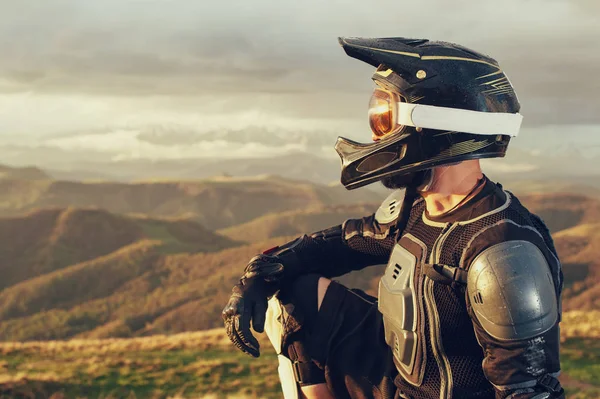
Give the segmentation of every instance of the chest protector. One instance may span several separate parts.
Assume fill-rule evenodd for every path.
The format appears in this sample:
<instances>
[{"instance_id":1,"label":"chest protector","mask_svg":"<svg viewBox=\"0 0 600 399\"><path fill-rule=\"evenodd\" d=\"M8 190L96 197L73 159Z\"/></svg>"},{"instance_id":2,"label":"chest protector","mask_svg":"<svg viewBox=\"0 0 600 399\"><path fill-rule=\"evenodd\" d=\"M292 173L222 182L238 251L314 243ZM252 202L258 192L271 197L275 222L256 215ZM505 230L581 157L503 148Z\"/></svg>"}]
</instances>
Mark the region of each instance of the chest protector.
<instances>
[{"instance_id":1,"label":"chest protector","mask_svg":"<svg viewBox=\"0 0 600 399\"><path fill-rule=\"evenodd\" d=\"M424 356L418 356L424 349L420 328L420 324L423 317L422 305L418 299L422 294L422 283L420 262L425 250L422 244L406 238L402 240L403 244L397 243L392 252L385 272L379 283L378 307L383 316L386 343L391 348L397 370L401 373L405 380L416 386L420 385L423 378ZM396 191L385 200L376 214L376 220L380 223L391 223L399 217L399 205L402 201L402 192Z\"/></svg>"},{"instance_id":2,"label":"chest protector","mask_svg":"<svg viewBox=\"0 0 600 399\"><path fill-rule=\"evenodd\" d=\"M416 274L417 258L400 244L396 244L385 272L379 283L379 300L378 304L379 310L383 315L386 342L392 350L396 367L406 377L412 376L415 365L418 341L417 322L418 311L415 278Z\"/></svg>"}]
</instances>

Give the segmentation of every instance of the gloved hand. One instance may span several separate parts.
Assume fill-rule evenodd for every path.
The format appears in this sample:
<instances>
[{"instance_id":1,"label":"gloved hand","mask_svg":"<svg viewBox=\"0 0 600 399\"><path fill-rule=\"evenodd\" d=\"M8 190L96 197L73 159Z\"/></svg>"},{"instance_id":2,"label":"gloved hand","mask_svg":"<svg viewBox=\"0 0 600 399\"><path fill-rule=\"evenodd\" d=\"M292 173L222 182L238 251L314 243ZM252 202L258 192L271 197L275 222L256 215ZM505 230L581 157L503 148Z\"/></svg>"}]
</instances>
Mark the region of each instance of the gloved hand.
<instances>
[{"instance_id":1,"label":"gloved hand","mask_svg":"<svg viewBox=\"0 0 600 399\"><path fill-rule=\"evenodd\" d=\"M222 312L227 335L234 345L244 352L254 357L260 357L260 346L250 329L250 321L255 331L260 333L264 332L265 316L267 309L267 300L277 292L284 268L278 257L262 254L252 258L247 266L239 284L235 285L232 290L232 296Z\"/></svg>"}]
</instances>

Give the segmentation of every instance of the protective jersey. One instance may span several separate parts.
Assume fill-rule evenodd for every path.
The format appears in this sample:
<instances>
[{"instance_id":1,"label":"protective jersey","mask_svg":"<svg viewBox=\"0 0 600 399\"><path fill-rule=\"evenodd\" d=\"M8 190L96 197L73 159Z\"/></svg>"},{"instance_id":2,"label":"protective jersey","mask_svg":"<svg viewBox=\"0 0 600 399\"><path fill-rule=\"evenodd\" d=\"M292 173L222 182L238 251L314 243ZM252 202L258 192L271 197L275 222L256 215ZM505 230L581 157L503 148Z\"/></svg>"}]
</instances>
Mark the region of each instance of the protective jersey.
<instances>
[{"instance_id":1,"label":"protective jersey","mask_svg":"<svg viewBox=\"0 0 600 399\"><path fill-rule=\"evenodd\" d=\"M396 339L404 330L404 339L386 340L395 354L395 361L398 371L395 381L398 398L537 398L559 397L562 389L555 378L560 371L559 350L560 295L562 287L562 272L550 234L541 220L526 209L515 196L498 185L486 179L484 189L457 210L436 218L428 215L423 199L415 201L405 229L399 234L396 226L400 199L389 198L375 215L357 220L348 220L342 225L302 238L294 248L296 255L308 272L316 271L327 277L335 277L367 266L391 262L386 272L394 274L396 264L413 268L403 283L413 299L407 306L398 306L383 298L380 285L380 307L385 321L391 309L382 309L382 303L392 304L391 311L397 310L406 321L406 312L411 314L405 327L396 325ZM518 303L526 299L535 304L518 310ZM494 312L494 307L508 310L504 316ZM393 330L386 324L386 335ZM505 302L493 302L496 297ZM399 269L395 276L402 278ZM529 296L531 286L535 292Z\"/></svg>"}]
</instances>

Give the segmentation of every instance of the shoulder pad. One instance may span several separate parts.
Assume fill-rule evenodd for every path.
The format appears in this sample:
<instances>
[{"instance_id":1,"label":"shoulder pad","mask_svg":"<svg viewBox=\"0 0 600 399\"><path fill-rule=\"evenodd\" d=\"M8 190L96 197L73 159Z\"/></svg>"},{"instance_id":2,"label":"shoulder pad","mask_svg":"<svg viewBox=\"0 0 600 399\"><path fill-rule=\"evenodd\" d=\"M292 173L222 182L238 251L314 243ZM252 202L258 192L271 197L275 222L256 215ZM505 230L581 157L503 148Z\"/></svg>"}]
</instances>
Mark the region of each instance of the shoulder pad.
<instances>
[{"instance_id":1,"label":"shoulder pad","mask_svg":"<svg viewBox=\"0 0 600 399\"><path fill-rule=\"evenodd\" d=\"M375 214L375 220L381 224L388 224L394 221L399 217L405 193L405 190L395 190L386 198L378 209Z\"/></svg>"},{"instance_id":2,"label":"shoulder pad","mask_svg":"<svg viewBox=\"0 0 600 399\"><path fill-rule=\"evenodd\" d=\"M508 241L490 247L477 256L469 268L467 286L470 303L477 319L485 331L493 337L500 340L516 340L527 339L542 334L554 326L558 319L557 297L549 265L538 246L526 241Z\"/></svg>"}]
</instances>

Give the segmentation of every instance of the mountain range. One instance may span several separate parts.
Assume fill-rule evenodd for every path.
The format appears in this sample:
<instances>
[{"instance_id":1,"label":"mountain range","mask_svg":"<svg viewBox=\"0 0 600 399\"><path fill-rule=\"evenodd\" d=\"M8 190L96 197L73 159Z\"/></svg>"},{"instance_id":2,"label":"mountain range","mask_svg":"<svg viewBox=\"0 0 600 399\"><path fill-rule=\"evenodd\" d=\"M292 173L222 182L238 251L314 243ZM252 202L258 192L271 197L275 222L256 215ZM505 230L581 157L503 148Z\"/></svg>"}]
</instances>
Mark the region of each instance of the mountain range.
<instances>
[{"instance_id":1,"label":"mountain range","mask_svg":"<svg viewBox=\"0 0 600 399\"><path fill-rule=\"evenodd\" d=\"M314 206L376 201L382 196L367 189L349 192L340 186L329 186L268 176L237 178L223 176L201 180L162 180L131 183L115 182L91 182L63 181L47 179L29 180L8 178L0 180L0 215L22 214L38 208L55 207L97 207L121 214L141 214L156 217L188 218L199 222L209 229L219 229L246 222L268 213L299 209Z\"/></svg>"},{"instance_id":2,"label":"mountain range","mask_svg":"<svg viewBox=\"0 0 600 399\"><path fill-rule=\"evenodd\" d=\"M247 261L258 252L290 240L299 235L323 229L347 219L372 214L381 200L381 194L359 189L349 198L343 189L276 177L242 178L221 177L199 181L166 181L138 183L91 183L55 181L41 175L42 171L30 170L19 180L13 176L24 172L6 170L7 178L0 178L2 215L0 222L0 340L38 340L78 338L126 337L207 329L222 325L220 312ZM536 191L519 196L523 203L545 220L552 233L563 264L565 277L564 311L599 309L600 249L600 199L572 193ZM374 267L342 277L343 283L374 292L382 267Z\"/></svg>"}]
</instances>

